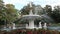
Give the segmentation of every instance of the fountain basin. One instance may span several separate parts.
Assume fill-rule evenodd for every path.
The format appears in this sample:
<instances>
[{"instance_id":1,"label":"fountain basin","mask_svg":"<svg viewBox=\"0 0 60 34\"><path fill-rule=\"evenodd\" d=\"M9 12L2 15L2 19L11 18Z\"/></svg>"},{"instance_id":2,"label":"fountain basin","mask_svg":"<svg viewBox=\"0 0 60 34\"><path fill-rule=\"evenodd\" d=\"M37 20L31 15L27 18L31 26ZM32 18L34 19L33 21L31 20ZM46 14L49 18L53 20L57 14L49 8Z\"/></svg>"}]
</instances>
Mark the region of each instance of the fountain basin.
<instances>
[{"instance_id":1,"label":"fountain basin","mask_svg":"<svg viewBox=\"0 0 60 34\"><path fill-rule=\"evenodd\" d=\"M39 15L23 15L22 18L22 19L26 20L25 19L31 20L29 19L38 19L43 18Z\"/></svg>"}]
</instances>

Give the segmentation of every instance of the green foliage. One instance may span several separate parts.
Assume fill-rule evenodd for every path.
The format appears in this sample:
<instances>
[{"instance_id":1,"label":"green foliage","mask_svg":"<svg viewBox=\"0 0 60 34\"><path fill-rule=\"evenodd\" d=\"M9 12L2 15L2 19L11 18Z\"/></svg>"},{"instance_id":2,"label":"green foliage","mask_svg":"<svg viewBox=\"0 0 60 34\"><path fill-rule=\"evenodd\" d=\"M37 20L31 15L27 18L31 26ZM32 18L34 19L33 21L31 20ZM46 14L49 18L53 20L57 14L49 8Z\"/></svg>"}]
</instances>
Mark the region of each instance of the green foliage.
<instances>
[{"instance_id":1,"label":"green foliage","mask_svg":"<svg viewBox=\"0 0 60 34\"><path fill-rule=\"evenodd\" d=\"M14 22L18 16L18 12L17 11L19 10L15 9L15 8L13 4L6 4L7 10L7 17L6 15L8 22Z\"/></svg>"},{"instance_id":2,"label":"green foliage","mask_svg":"<svg viewBox=\"0 0 60 34\"><path fill-rule=\"evenodd\" d=\"M6 23L10 23L15 21L18 17L18 11L13 4L6 4L5 6L2 0L0 0L0 5L1 3L0 8L0 22L1 24L3 20L5 24Z\"/></svg>"},{"instance_id":3,"label":"green foliage","mask_svg":"<svg viewBox=\"0 0 60 34\"><path fill-rule=\"evenodd\" d=\"M55 6L52 14L52 18L58 23L60 23L60 6Z\"/></svg>"}]
</instances>

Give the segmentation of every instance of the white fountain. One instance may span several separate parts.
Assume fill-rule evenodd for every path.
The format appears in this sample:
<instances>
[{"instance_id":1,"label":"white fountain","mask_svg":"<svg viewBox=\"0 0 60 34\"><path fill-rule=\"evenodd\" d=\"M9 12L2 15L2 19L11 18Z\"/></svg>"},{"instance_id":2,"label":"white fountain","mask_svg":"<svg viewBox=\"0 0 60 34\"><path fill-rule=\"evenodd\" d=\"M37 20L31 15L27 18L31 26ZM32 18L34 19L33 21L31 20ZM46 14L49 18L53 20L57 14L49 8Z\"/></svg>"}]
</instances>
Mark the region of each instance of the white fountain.
<instances>
[{"instance_id":1,"label":"white fountain","mask_svg":"<svg viewBox=\"0 0 60 34\"><path fill-rule=\"evenodd\" d=\"M30 10L29 15L23 15L21 21L28 20L29 22L30 23L26 24L26 28L31 29L37 28L38 27L35 25L34 24L34 20L38 19L42 19L40 15L37 15L37 13L33 14L32 9L32 1L30 4ZM40 28L42 28L41 23L40 21L39 23L39 27L38 28ZM29 25L28 26L28 24L29 24Z\"/></svg>"},{"instance_id":2,"label":"white fountain","mask_svg":"<svg viewBox=\"0 0 60 34\"><path fill-rule=\"evenodd\" d=\"M29 21L29 25L26 24L26 28L28 26L29 29L31 29L35 28L34 25L35 27L34 22L35 19L40 19L40 16L36 14L33 14L32 9L30 9L29 15L24 15L21 17L25 19L22 20L26 20L26 19ZM32 8L32 3L30 3L30 8Z\"/></svg>"}]
</instances>

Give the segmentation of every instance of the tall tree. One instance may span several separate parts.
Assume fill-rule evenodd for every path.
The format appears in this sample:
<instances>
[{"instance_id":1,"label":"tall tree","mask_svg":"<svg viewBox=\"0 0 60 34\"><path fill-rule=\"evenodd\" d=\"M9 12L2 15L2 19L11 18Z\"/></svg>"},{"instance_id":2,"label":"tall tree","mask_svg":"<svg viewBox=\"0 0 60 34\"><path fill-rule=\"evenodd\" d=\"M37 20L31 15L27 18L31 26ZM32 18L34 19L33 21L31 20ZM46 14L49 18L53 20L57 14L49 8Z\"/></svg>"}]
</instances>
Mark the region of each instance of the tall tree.
<instances>
[{"instance_id":1,"label":"tall tree","mask_svg":"<svg viewBox=\"0 0 60 34\"><path fill-rule=\"evenodd\" d=\"M18 10L14 8L16 7L12 4L6 4L7 12L7 16L6 14L7 20L7 22L11 22L10 23L15 21L16 19L17 17L18 19Z\"/></svg>"},{"instance_id":2,"label":"tall tree","mask_svg":"<svg viewBox=\"0 0 60 34\"><path fill-rule=\"evenodd\" d=\"M43 9L40 5L36 5L34 11L36 13L39 15L41 15L45 13L43 10Z\"/></svg>"},{"instance_id":3,"label":"tall tree","mask_svg":"<svg viewBox=\"0 0 60 34\"><path fill-rule=\"evenodd\" d=\"M3 0L0 0L0 24L1 24L5 23L5 19L6 21L5 16L6 12L5 11L6 7L5 9Z\"/></svg>"},{"instance_id":4,"label":"tall tree","mask_svg":"<svg viewBox=\"0 0 60 34\"><path fill-rule=\"evenodd\" d=\"M57 22L55 23L60 23L60 6L55 6L53 11L52 18Z\"/></svg>"},{"instance_id":5,"label":"tall tree","mask_svg":"<svg viewBox=\"0 0 60 34\"><path fill-rule=\"evenodd\" d=\"M46 5L44 8L45 12L47 15L51 15L52 11L52 7L50 5Z\"/></svg>"}]
</instances>

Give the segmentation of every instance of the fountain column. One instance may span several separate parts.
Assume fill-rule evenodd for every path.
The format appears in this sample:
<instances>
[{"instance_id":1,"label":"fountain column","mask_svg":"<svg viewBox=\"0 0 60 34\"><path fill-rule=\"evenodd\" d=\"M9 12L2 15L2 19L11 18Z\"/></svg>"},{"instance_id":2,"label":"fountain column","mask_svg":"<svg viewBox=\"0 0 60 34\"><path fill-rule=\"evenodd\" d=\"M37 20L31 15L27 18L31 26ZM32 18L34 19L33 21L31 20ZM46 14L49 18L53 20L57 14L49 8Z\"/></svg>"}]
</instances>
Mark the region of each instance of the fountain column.
<instances>
[{"instance_id":1,"label":"fountain column","mask_svg":"<svg viewBox=\"0 0 60 34\"><path fill-rule=\"evenodd\" d=\"M32 29L34 28L34 20L29 20L29 28Z\"/></svg>"}]
</instances>

